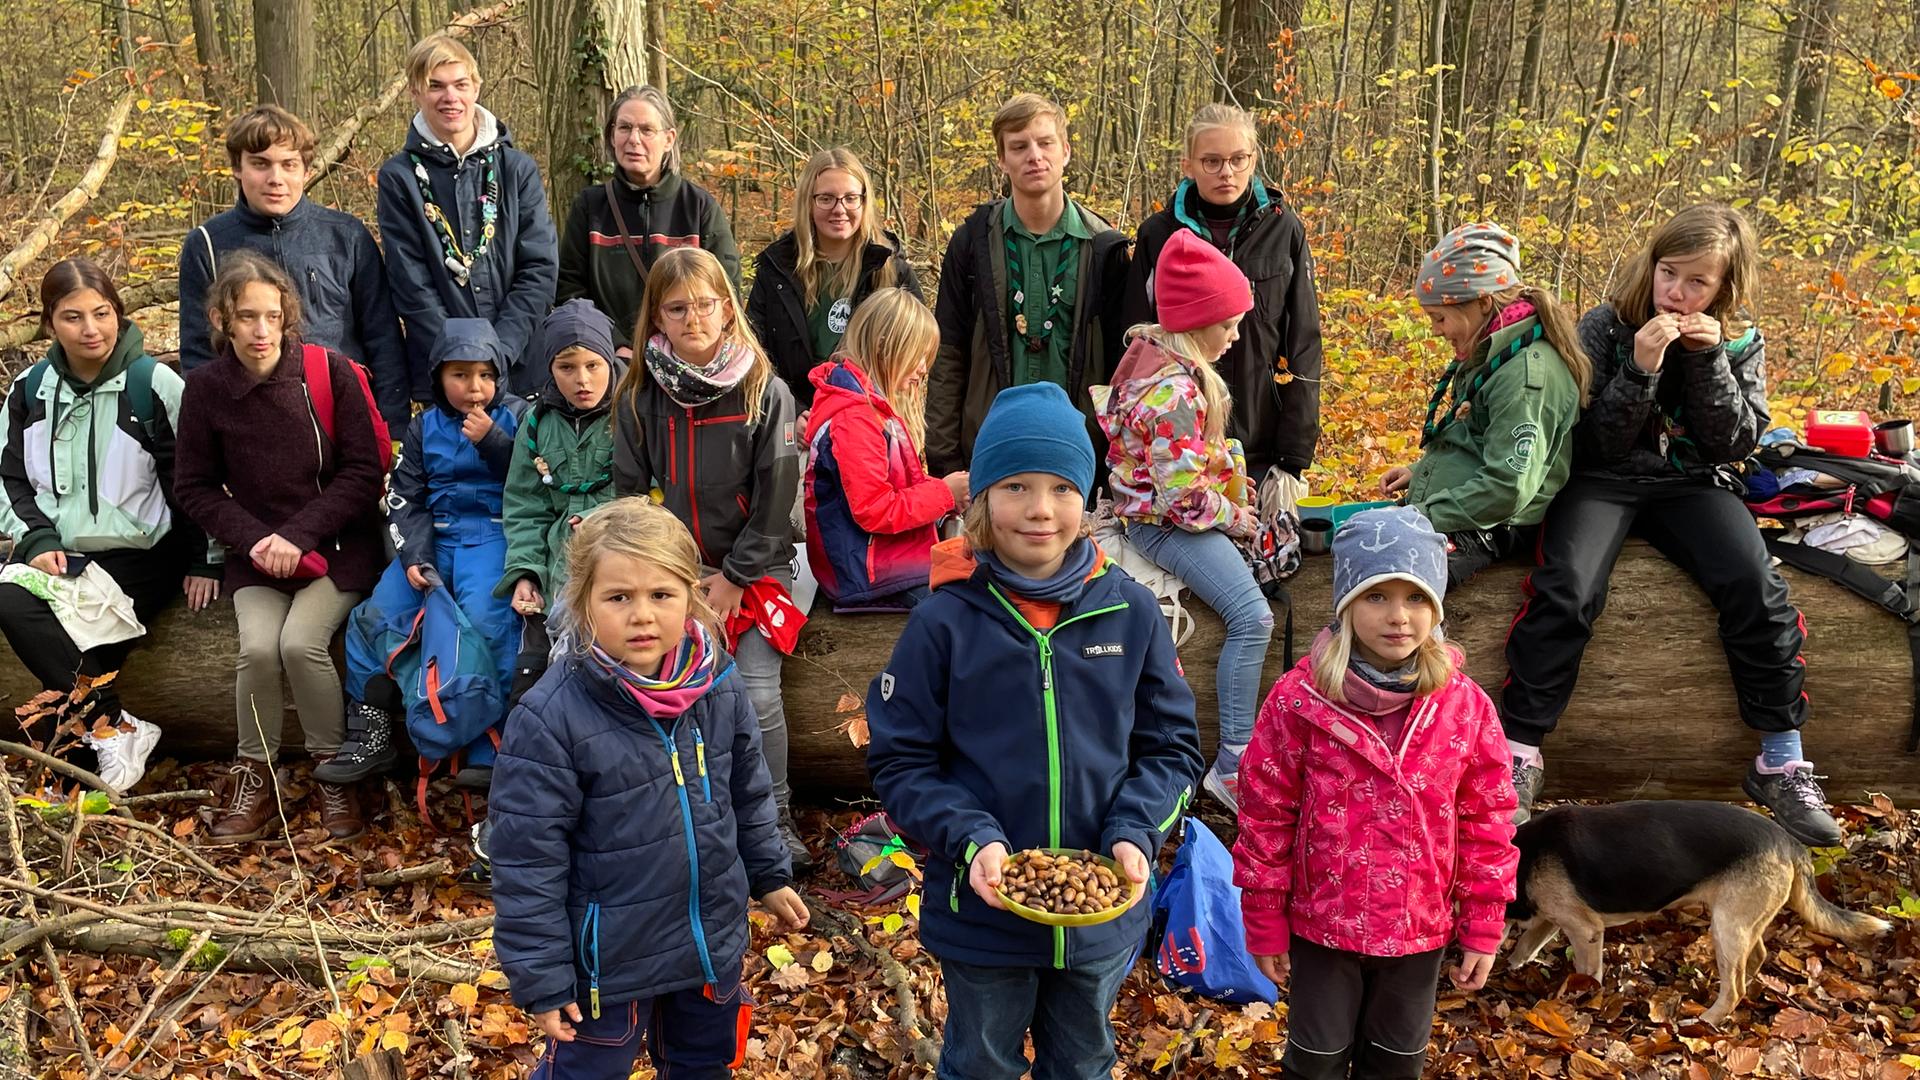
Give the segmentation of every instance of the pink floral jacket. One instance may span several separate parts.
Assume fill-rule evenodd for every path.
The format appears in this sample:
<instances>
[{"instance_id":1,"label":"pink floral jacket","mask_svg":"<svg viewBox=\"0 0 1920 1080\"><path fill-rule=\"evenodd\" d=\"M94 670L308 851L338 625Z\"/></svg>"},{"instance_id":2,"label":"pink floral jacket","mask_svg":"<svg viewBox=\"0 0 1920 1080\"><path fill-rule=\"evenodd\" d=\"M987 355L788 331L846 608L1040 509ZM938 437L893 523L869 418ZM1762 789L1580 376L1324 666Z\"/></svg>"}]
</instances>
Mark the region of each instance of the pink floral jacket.
<instances>
[{"instance_id":1,"label":"pink floral jacket","mask_svg":"<svg viewBox=\"0 0 1920 1080\"><path fill-rule=\"evenodd\" d=\"M1240 832L1234 848L1235 882L1241 889L1248 950L1257 956L1286 953L1291 933L1327 947L1372 956L1402 956L1441 948L1456 938L1470 951L1496 953L1503 935L1506 905L1514 896L1518 857L1511 818L1516 802L1502 729L1489 697L1462 671L1437 693L1415 701L1397 746L1390 747L1369 720L1322 697L1313 687L1310 655L1277 682L1264 704L1239 772Z\"/></svg>"},{"instance_id":2,"label":"pink floral jacket","mask_svg":"<svg viewBox=\"0 0 1920 1080\"><path fill-rule=\"evenodd\" d=\"M1204 435L1207 416L1198 380L1184 360L1144 336L1134 339L1120 362L1110 387L1093 387L1093 398L1100 411L1098 420L1109 441L1107 460L1116 516L1131 520L1174 524L1190 533L1229 528L1235 521L1237 509L1226 493L1236 471L1224 440L1209 442Z\"/></svg>"}]
</instances>

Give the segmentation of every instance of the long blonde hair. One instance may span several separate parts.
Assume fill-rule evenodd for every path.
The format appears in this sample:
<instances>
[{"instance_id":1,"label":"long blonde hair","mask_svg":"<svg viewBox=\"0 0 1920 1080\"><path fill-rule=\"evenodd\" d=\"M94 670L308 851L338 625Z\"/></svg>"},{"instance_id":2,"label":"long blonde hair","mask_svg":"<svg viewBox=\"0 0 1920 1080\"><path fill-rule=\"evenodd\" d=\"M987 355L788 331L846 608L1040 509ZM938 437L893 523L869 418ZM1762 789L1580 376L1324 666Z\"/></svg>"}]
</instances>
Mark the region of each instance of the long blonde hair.
<instances>
[{"instance_id":1,"label":"long blonde hair","mask_svg":"<svg viewBox=\"0 0 1920 1080\"><path fill-rule=\"evenodd\" d=\"M906 427L916 456L923 453L925 434L925 380L910 385L909 380L916 370L931 365L940 345L937 321L922 301L903 288L888 288L874 292L857 307L843 336L837 355L865 372L881 395L886 398Z\"/></svg>"},{"instance_id":2,"label":"long blonde hair","mask_svg":"<svg viewBox=\"0 0 1920 1080\"><path fill-rule=\"evenodd\" d=\"M803 293L803 305L810 309L822 297L850 297L857 286L866 248L871 242L888 246L873 209L871 176L851 149L836 147L816 152L807 161L796 186L793 225L796 247L796 270ZM820 175L835 170L846 172L858 182L863 198L860 223L845 254L836 263L820 256L818 239L812 215L812 202ZM898 275L889 258L876 276L875 289L895 285Z\"/></svg>"},{"instance_id":3,"label":"long blonde hair","mask_svg":"<svg viewBox=\"0 0 1920 1080\"><path fill-rule=\"evenodd\" d=\"M1725 324L1733 322L1744 308L1759 277L1758 243L1750 222L1739 211L1718 203L1701 203L1679 211L1655 230L1645 248L1629 263L1609 298L1616 314L1626 324L1639 327L1655 314L1652 295L1655 268L1660 261L1675 257L1689 257L1708 252L1718 254L1724 263L1720 292L1705 312Z\"/></svg>"},{"instance_id":4,"label":"long blonde hair","mask_svg":"<svg viewBox=\"0 0 1920 1080\"><path fill-rule=\"evenodd\" d=\"M1206 414L1202 435L1208 443L1224 444L1231 405L1231 393L1224 379L1216 369L1214 360L1204 358L1204 352L1191 333L1170 331L1156 323L1141 323L1128 328L1124 336L1127 340L1142 336L1184 362L1183 366L1190 370L1201 392L1202 404Z\"/></svg>"},{"instance_id":5,"label":"long blonde hair","mask_svg":"<svg viewBox=\"0 0 1920 1080\"><path fill-rule=\"evenodd\" d=\"M704 284L725 302L728 317L723 342L751 350L752 366L740 384L745 400L748 426L756 425L763 411L763 399L773 372L768 356L742 315L738 298L720 262L712 253L698 248L675 248L659 256L650 269L632 337L636 350L644 350L654 333L664 333L659 311L665 296L677 287ZM638 430L638 397L650 376L643 356L637 356L628 367L615 396L615 408L633 417Z\"/></svg>"},{"instance_id":6,"label":"long blonde hair","mask_svg":"<svg viewBox=\"0 0 1920 1080\"><path fill-rule=\"evenodd\" d=\"M1533 285L1518 284L1488 295L1492 302L1490 314L1518 300L1524 299L1532 305L1540 321L1544 337L1561 358L1579 391L1579 402L1583 409L1589 403L1593 364L1580 343L1574 313L1550 291Z\"/></svg>"},{"instance_id":7,"label":"long blonde hair","mask_svg":"<svg viewBox=\"0 0 1920 1080\"><path fill-rule=\"evenodd\" d=\"M1355 631L1350 603L1339 615L1337 628L1323 641L1316 643L1312 651L1311 675L1314 687L1322 696L1337 704L1347 704L1343 686L1354 648ZM1465 658L1459 649L1443 641L1436 628L1417 648L1414 657L1416 668L1415 695L1423 697L1435 693L1446 685Z\"/></svg>"},{"instance_id":8,"label":"long blonde hair","mask_svg":"<svg viewBox=\"0 0 1920 1080\"><path fill-rule=\"evenodd\" d=\"M624 556L658 568L689 587L689 615L705 627L717 642L720 637L720 620L699 589L701 564L697 548L689 529L670 511L641 495L615 499L587 515L573 534L567 557L568 578L561 591L562 601L558 611L578 651L585 652L594 640L591 605L594 576L603 556Z\"/></svg>"}]
</instances>

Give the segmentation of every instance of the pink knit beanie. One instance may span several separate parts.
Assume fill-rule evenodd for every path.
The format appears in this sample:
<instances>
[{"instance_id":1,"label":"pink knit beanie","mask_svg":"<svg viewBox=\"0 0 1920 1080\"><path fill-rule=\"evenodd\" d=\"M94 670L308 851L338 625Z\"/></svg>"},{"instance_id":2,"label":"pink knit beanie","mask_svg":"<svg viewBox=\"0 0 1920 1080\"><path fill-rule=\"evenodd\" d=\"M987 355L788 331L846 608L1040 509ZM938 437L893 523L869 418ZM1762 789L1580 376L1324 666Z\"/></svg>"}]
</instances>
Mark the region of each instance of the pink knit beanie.
<instances>
[{"instance_id":1,"label":"pink knit beanie","mask_svg":"<svg viewBox=\"0 0 1920 1080\"><path fill-rule=\"evenodd\" d=\"M1254 305L1251 287L1243 272L1214 247L1185 228L1175 232L1162 249L1154 273L1154 290L1159 324L1170 332L1184 332L1214 325L1250 311Z\"/></svg>"}]
</instances>

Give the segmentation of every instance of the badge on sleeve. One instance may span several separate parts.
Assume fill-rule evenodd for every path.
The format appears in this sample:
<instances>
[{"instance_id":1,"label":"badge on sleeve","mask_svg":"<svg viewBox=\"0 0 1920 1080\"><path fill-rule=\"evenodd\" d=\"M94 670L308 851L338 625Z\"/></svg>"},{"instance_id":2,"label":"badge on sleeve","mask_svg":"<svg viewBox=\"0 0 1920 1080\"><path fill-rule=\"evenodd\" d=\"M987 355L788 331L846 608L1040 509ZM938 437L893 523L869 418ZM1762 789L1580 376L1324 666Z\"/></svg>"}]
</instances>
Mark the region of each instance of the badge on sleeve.
<instances>
[{"instance_id":1,"label":"badge on sleeve","mask_svg":"<svg viewBox=\"0 0 1920 1080\"><path fill-rule=\"evenodd\" d=\"M894 677L889 673L883 672L880 677L880 686L881 696L883 701L890 701L894 688Z\"/></svg>"}]
</instances>

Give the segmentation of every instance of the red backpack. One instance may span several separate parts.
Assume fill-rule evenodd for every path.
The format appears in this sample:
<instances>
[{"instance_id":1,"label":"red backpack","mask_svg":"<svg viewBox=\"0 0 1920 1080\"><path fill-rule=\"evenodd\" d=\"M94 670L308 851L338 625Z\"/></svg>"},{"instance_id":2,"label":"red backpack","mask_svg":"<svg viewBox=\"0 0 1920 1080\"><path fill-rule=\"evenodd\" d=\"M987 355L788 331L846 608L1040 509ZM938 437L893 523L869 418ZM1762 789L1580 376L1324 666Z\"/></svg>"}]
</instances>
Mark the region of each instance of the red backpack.
<instances>
[{"instance_id":1,"label":"red backpack","mask_svg":"<svg viewBox=\"0 0 1920 1080\"><path fill-rule=\"evenodd\" d=\"M335 405L327 350L315 344L302 344L304 382L315 414L326 437L336 443ZM382 473L390 471L394 460L393 444L388 426L376 405L365 368L356 361L347 358L348 366L355 376L365 400L381 455Z\"/></svg>"}]
</instances>

